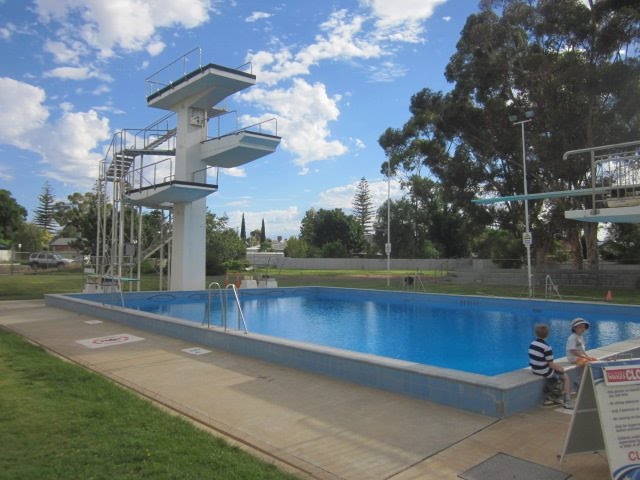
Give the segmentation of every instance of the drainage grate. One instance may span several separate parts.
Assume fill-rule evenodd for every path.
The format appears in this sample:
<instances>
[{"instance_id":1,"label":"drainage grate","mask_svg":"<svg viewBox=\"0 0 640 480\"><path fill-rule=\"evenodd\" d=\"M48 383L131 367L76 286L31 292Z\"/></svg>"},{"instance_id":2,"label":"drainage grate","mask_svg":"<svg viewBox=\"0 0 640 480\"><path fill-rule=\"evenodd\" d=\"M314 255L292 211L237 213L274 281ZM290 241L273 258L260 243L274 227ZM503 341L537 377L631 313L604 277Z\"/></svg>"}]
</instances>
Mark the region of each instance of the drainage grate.
<instances>
[{"instance_id":1,"label":"drainage grate","mask_svg":"<svg viewBox=\"0 0 640 480\"><path fill-rule=\"evenodd\" d=\"M565 480L572 475L551 468L505 454L499 453L463 473L458 476L465 480Z\"/></svg>"}]
</instances>

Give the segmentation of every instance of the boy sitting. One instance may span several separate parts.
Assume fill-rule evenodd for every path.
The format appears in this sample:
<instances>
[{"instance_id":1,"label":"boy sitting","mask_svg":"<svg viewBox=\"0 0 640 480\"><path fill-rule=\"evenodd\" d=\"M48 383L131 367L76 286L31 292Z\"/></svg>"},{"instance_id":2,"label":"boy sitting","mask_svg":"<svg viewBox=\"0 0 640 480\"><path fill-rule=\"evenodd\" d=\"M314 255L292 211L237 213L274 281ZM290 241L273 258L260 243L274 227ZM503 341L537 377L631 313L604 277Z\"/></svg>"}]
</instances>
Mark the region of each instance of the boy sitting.
<instances>
[{"instance_id":1,"label":"boy sitting","mask_svg":"<svg viewBox=\"0 0 640 480\"><path fill-rule=\"evenodd\" d=\"M536 339L532 341L529 347L529 363L534 374L542 376L546 378L545 389L545 393L547 393L547 400L557 401L557 398L552 398L549 394L555 384L560 380L562 381L562 389L564 396L563 406L567 409L573 409L570 393L570 380L563 367L555 363L552 349L550 345L545 342L549 334L549 327L545 324L536 324L534 328Z\"/></svg>"}]
</instances>

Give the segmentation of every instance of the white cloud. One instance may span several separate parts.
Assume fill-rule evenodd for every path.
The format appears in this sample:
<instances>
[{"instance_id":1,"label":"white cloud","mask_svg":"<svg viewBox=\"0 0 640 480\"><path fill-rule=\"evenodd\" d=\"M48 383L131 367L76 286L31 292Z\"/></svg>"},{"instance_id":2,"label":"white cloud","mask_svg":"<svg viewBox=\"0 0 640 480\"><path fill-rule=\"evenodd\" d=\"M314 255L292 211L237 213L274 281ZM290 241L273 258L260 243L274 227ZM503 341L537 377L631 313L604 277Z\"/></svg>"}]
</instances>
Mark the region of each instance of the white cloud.
<instances>
[{"instance_id":1,"label":"white cloud","mask_svg":"<svg viewBox=\"0 0 640 480\"><path fill-rule=\"evenodd\" d=\"M17 30L15 26L11 23L7 23L4 27L0 27L0 38L4 40L9 40Z\"/></svg>"},{"instance_id":2,"label":"white cloud","mask_svg":"<svg viewBox=\"0 0 640 480\"><path fill-rule=\"evenodd\" d=\"M149 43L146 48L147 52L152 56L156 56L160 54L164 49L167 45L165 43L159 40L157 40Z\"/></svg>"},{"instance_id":3,"label":"white cloud","mask_svg":"<svg viewBox=\"0 0 640 480\"><path fill-rule=\"evenodd\" d=\"M41 128L38 142L34 142L34 150L42 156L42 162L49 167L46 175L57 180L77 185L90 186L97 177L99 161L104 157L101 153L96 152L101 143L110 139L109 121L105 118L100 118L93 109L86 112L65 112L56 122Z\"/></svg>"},{"instance_id":4,"label":"white cloud","mask_svg":"<svg viewBox=\"0 0 640 480\"><path fill-rule=\"evenodd\" d=\"M416 43L422 41L422 36L424 32L424 21L432 16L436 7L446 2L446 0L396 0L392 2L385 0L362 0L363 4L371 8L373 14L376 18L377 33L380 38L385 38L394 41Z\"/></svg>"},{"instance_id":5,"label":"white cloud","mask_svg":"<svg viewBox=\"0 0 640 480\"><path fill-rule=\"evenodd\" d=\"M0 117L0 143L8 144L25 149L30 145L29 135L46 122L49 115L48 109L43 104L46 98L45 91L41 88L6 77L0 77L0 109L2 113Z\"/></svg>"},{"instance_id":6,"label":"white cloud","mask_svg":"<svg viewBox=\"0 0 640 480\"><path fill-rule=\"evenodd\" d=\"M93 109L86 112L71 112L72 105L68 103L61 103L62 116L56 120L48 122L49 112L45 105L46 94L41 88L6 77L0 79L0 108L4 112L0 117L0 143L12 145L21 149L39 153L42 163L46 165L46 176L76 185L90 186L96 178L98 163L103 155L96 152L101 143L110 138L109 121L105 118L100 118Z\"/></svg>"},{"instance_id":7,"label":"white cloud","mask_svg":"<svg viewBox=\"0 0 640 480\"><path fill-rule=\"evenodd\" d=\"M235 210L227 213L230 226L240 228L243 213L245 217L245 222L247 237L252 230L260 230L263 218L265 223L265 229L267 237L274 240L279 236L287 237L300 234L300 223L302 218L297 206L290 206L285 209L279 209L259 211L251 211Z\"/></svg>"},{"instance_id":8,"label":"white cloud","mask_svg":"<svg viewBox=\"0 0 640 480\"><path fill-rule=\"evenodd\" d=\"M111 92L111 89L109 86L102 84L95 88L91 93L96 96Z\"/></svg>"},{"instance_id":9,"label":"white cloud","mask_svg":"<svg viewBox=\"0 0 640 480\"><path fill-rule=\"evenodd\" d=\"M268 90L259 87L255 87L246 93L242 94L239 99L257 104L270 113L266 114L261 117L246 118L244 122L255 123L272 116L277 117L278 135L282 137L281 147L296 156L294 163L302 168L303 172L307 173L309 163L330 159L341 155L348 151L347 146L336 140L330 140L329 122L337 120L340 114L338 106L341 96L329 97L323 84L317 83L312 85L301 79L294 79L292 88L286 89L276 89Z\"/></svg>"},{"instance_id":10,"label":"white cloud","mask_svg":"<svg viewBox=\"0 0 640 480\"><path fill-rule=\"evenodd\" d=\"M254 22L258 20L269 18L273 15L271 14L263 12L254 11L250 16L245 19L245 22L250 22L248 23Z\"/></svg>"},{"instance_id":11,"label":"white cloud","mask_svg":"<svg viewBox=\"0 0 640 480\"><path fill-rule=\"evenodd\" d=\"M452 18L451 16L445 16L441 18L443 19L442 20L446 22L450 22Z\"/></svg>"},{"instance_id":12,"label":"white cloud","mask_svg":"<svg viewBox=\"0 0 640 480\"><path fill-rule=\"evenodd\" d=\"M369 41L362 32L363 24L366 19L361 16L350 16L345 9L332 14L329 20L320 26L326 35L318 35L315 42L303 48L298 52L294 54L286 47L275 53L261 51L248 55L247 60L252 62L253 72L257 75L261 82L272 85L284 79L309 74L310 67L324 60L340 60L376 58L384 54L383 49L378 45Z\"/></svg>"},{"instance_id":13,"label":"white cloud","mask_svg":"<svg viewBox=\"0 0 640 480\"><path fill-rule=\"evenodd\" d=\"M68 45L64 42L60 41L46 40L44 47L44 51L52 54L56 63L63 64L70 64L74 65L78 64L81 55L86 54L87 51L83 44L79 42L72 42L72 45Z\"/></svg>"},{"instance_id":14,"label":"white cloud","mask_svg":"<svg viewBox=\"0 0 640 480\"><path fill-rule=\"evenodd\" d=\"M7 167L5 167L0 164L0 180L2 180L6 182L11 182L14 178L14 176L8 171Z\"/></svg>"},{"instance_id":15,"label":"white cloud","mask_svg":"<svg viewBox=\"0 0 640 480\"><path fill-rule=\"evenodd\" d=\"M384 83L390 83L401 77L405 76L408 71L408 68L391 62L382 62L381 64L375 65L369 67L368 82Z\"/></svg>"},{"instance_id":16,"label":"white cloud","mask_svg":"<svg viewBox=\"0 0 640 480\"><path fill-rule=\"evenodd\" d=\"M246 177L246 170L242 167L235 167L231 168L224 168L220 169L220 173L232 177Z\"/></svg>"},{"instance_id":17,"label":"white cloud","mask_svg":"<svg viewBox=\"0 0 640 480\"><path fill-rule=\"evenodd\" d=\"M208 21L211 8L211 0L121 0L115 1L93 0L35 0L35 9L42 22L60 22L63 26L59 31L60 39L68 44L72 40L80 41L98 51L101 57L110 57L114 55L114 50L137 51L146 50L156 55L165 47L157 35L159 29L169 27L194 28Z\"/></svg>"},{"instance_id":18,"label":"white cloud","mask_svg":"<svg viewBox=\"0 0 640 480\"><path fill-rule=\"evenodd\" d=\"M59 67L48 71L43 74L45 78L57 78L65 80L85 80L93 78L108 82L113 81L112 77L104 73L89 67Z\"/></svg>"},{"instance_id":19,"label":"white cloud","mask_svg":"<svg viewBox=\"0 0 640 480\"><path fill-rule=\"evenodd\" d=\"M339 208L344 210L346 214L351 214L352 203L361 179L358 179L349 184L335 187L320 193L317 200L314 204L316 208L332 209ZM375 211L386 202L388 193L388 181L385 179L368 182L369 190ZM393 200L402 197L403 193L400 187L400 182L392 177L390 185L390 195Z\"/></svg>"}]
</instances>

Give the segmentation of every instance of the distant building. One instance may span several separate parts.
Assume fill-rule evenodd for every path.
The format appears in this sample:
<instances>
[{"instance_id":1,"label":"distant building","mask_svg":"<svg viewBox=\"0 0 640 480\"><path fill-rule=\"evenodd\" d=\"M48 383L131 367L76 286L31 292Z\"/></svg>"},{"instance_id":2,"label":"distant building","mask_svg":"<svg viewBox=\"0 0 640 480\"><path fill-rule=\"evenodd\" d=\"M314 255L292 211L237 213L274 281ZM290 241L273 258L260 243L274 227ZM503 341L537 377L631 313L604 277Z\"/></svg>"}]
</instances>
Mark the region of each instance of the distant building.
<instances>
[{"instance_id":1,"label":"distant building","mask_svg":"<svg viewBox=\"0 0 640 480\"><path fill-rule=\"evenodd\" d=\"M49 242L49 250L54 252L67 253L79 253L77 249L70 245L77 240L76 238L66 237L59 237Z\"/></svg>"}]
</instances>

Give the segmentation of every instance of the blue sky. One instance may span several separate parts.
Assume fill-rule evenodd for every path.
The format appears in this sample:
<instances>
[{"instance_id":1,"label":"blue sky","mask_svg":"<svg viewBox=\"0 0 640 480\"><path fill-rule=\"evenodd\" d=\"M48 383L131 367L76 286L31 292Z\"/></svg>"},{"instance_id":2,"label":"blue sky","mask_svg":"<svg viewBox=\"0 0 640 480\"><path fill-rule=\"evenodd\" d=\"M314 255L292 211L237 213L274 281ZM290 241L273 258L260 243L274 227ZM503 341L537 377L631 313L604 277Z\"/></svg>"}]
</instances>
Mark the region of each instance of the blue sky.
<instances>
[{"instance_id":1,"label":"blue sky","mask_svg":"<svg viewBox=\"0 0 640 480\"><path fill-rule=\"evenodd\" d=\"M260 228L263 217L268 238L297 236L301 219L309 208L343 208L348 214L360 177L367 178L376 208L387 199L387 181L379 172L385 156L377 141L387 127L400 127L408 120L410 96L425 87L445 91L451 88L444 78L444 69L453 53L466 17L477 10L476 0L341 0L312 2L308 0L259 1L173 0L0 0L0 151L0 188L7 189L32 214L45 181L50 183L57 200L65 200L69 193L89 191L96 179L98 164L116 130L145 127L166 113L146 106L145 78L197 46L202 49L202 61L235 68L249 61L257 78L256 85L230 98L229 104L244 125L275 116L282 141L276 153L232 170L220 170L219 191L207 198L209 211L228 215L230 227L238 228L244 212L248 231ZM394 181L391 195L400 195Z\"/></svg>"}]
</instances>

